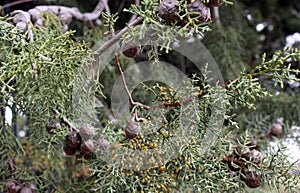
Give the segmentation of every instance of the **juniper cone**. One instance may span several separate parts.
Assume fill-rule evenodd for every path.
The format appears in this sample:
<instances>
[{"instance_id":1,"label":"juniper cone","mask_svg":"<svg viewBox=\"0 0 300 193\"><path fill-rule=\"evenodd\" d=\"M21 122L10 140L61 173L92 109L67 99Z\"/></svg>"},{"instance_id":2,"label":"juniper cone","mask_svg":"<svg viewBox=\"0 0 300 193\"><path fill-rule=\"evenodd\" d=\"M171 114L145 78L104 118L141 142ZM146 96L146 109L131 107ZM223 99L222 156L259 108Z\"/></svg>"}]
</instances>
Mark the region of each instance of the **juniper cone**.
<instances>
[{"instance_id":1,"label":"juniper cone","mask_svg":"<svg viewBox=\"0 0 300 193\"><path fill-rule=\"evenodd\" d=\"M89 124L85 124L80 130L79 133L82 139L85 140L91 139L93 138L95 134L95 130L93 126Z\"/></svg>"},{"instance_id":2,"label":"juniper cone","mask_svg":"<svg viewBox=\"0 0 300 193\"><path fill-rule=\"evenodd\" d=\"M159 17L163 19L168 22L172 23L180 20L177 14L179 9L178 10L179 1L177 0L163 0L159 6L158 9L158 13Z\"/></svg>"},{"instance_id":3,"label":"juniper cone","mask_svg":"<svg viewBox=\"0 0 300 193\"><path fill-rule=\"evenodd\" d=\"M31 183L27 186L33 191L31 192L36 193L37 191L36 190L36 186L32 183Z\"/></svg>"},{"instance_id":4,"label":"juniper cone","mask_svg":"<svg viewBox=\"0 0 300 193\"><path fill-rule=\"evenodd\" d=\"M280 137L282 135L283 129L282 125L278 123L277 123L273 125L270 132L271 135L276 137Z\"/></svg>"},{"instance_id":5,"label":"juniper cone","mask_svg":"<svg viewBox=\"0 0 300 193\"><path fill-rule=\"evenodd\" d=\"M137 122L133 120L132 120L126 125L125 129L125 133L127 138L134 138L141 134L141 128L138 122Z\"/></svg>"},{"instance_id":6,"label":"juniper cone","mask_svg":"<svg viewBox=\"0 0 300 193\"><path fill-rule=\"evenodd\" d=\"M100 139L97 141L97 145L101 148L105 149L109 149L110 147L110 142L108 140L104 139Z\"/></svg>"},{"instance_id":7,"label":"juniper cone","mask_svg":"<svg viewBox=\"0 0 300 193\"><path fill-rule=\"evenodd\" d=\"M66 155L71 156L75 155L76 151L76 149L73 149L69 147L69 146L65 144L63 147L63 151L64 151Z\"/></svg>"},{"instance_id":8,"label":"juniper cone","mask_svg":"<svg viewBox=\"0 0 300 193\"><path fill-rule=\"evenodd\" d=\"M122 54L126 56L126 57L133 58L137 57L139 54L141 50L141 46L138 45L133 42L128 42L124 43L124 44L122 48Z\"/></svg>"},{"instance_id":9,"label":"juniper cone","mask_svg":"<svg viewBox=\"0 0 300 193\"><path fill-rule=\"evenodd\" d=\"M82 140L78 132L76 131L70 131L66 137L66 143L70 148L77 149L79 148Z\"/></svg>"},{"instance_id":10,"label":"juniper cone","mask_svg":"<svg viewBox=\"0 0 300 193\"><path fill-rule=\"evenodd\" d=\"M245 177L247 178L242 177L242 180L246 182L244 183L250 188L255 188L259 187L262 183L262 175L257 173L257 172L254 171L252 172L249 171L245 173Z\"/></svg>"},{"instance_id":11,"label":"juniper cone","mask_svg":"<svg viewBox=\"0 0 300 193\"><path fill-rule=\"evenodd\" d=\"M90 154L95 150L94 141L95 140L88 139L90 140L83 141L80 147L80 151L85 154Z\"/></svg>"},{"instance_id":12,"label":"juniper cone","mask_svg":"<svg viewBox=\"0 0 300 193\"><path fill-rule=\"evenodd\" d=\"M31 189L27 187L23 187L20 192L21 193L33 193L32 189Z\"/></svg>"},{"instance_id":13,"label":"juniper cone","mask_svg":"<svg viewBox=\"0 0 300 193\"><path fill-rule=\"evenodd\" d=\"M16 193L20 192L20 191L22 187L21 183L20 183L16 181L9 181L8 183L7 181L5 188L6 186L6 191L9 193Z\"/></svg>"},{"instance_id":14,"label":"juniper cone","mask_svg":"<svg viewBox=\"0 0 300 193\"><path fill-rule=\"evenodd\" d=\"M54 134L53 130L61 128L61 124L58 122L51 122L50 124L46 126L46 129L49 134Z\"/></svg>"},{"instance_id":15,"label":"juniper cone","mask_svg":"<svg viewBox=\"0 0 300 193\"><path fill-rule=\"evenodd\" d=\"M195 12L195 14L192 14L191 17L199 17L196 23L199 24L207 22L211 20L211 15L210 10L204 3L199 0L195 0L195 1L188 4L188 11L191 12Z\"/></svg>"}]
</instances>

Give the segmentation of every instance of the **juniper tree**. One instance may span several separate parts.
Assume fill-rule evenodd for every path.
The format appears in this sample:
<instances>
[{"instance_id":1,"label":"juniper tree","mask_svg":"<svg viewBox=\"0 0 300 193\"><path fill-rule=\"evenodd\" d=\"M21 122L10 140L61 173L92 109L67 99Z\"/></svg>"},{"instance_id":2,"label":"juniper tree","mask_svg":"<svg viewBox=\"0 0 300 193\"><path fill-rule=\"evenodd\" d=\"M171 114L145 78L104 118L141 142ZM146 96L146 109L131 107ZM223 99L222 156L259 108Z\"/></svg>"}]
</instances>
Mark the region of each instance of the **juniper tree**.
<instances>
[{"instance_id":1,"label":"juniper tree","mask_svg":"<svg viewBox=\"0 0 300 193\"><path fill-rule=\"evenodd\" d=\"M82 6L90 3L78 1L65 2L67 6L59 5L48 5L38 6L27 11L16 11L1 17L0 44L1 50L0 65L1 89L0 166L1 190L9 193L14 192L249 192L285 191L296 193L299 189L299 167L291 162L283 146L277 149L270 148L270 143L292 137L291 127L298 123L298 93L288 89L289 82L298 80L300 53L298 49L270 43L260 50L259 33L254 29L261 16L255 7L262 2L201 0L188 1L166 0L148 0L129 2L100 0L91 13L70 6ZM71 30L76 24L81 25L76 32ZM12 110L12 121L8 119L8 110ZM283 122L275 123L279 117L284 117ZM296 113L290 113L291 105ZM273 33L265 32L267 37Z\"/></svg>"}]
</instances>

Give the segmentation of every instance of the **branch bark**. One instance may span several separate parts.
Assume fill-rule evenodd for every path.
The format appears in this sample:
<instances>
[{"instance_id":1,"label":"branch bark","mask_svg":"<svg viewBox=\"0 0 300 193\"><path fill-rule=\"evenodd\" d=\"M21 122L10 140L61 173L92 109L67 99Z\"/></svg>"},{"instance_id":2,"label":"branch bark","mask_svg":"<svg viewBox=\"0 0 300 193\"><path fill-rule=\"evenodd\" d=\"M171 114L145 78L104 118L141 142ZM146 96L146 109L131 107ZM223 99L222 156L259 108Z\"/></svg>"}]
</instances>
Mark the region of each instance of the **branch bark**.
<instances>
[{"instance_id":1,"label":"branch bark","mask_svg":"<svg viewBox=\"0 0 300 193\"><path fill-rule=\"evenodd\" d=\"M134 22L129 23L128 27L123 28L121 31L112 38L104 43L97 51L97 52L99 55L103 53L103 52L109 48L119 40L129 29L129 27L131 27L135 26L140 23L143 19L142 18L138 18L133 21Z\"/></svg>"},{"instance_id":2,"label":"branch bark","mask_svg":"<svg viewBox=\"0 0 300 193\"><path fill-rule=\"evenodd\" d=\"M20 1L16 1L14 2L8 3L2 6L3 9L14 6L20 4L33 1L35 0L18 0Z\"/></svg>"},{"instance_id":3,"label":"branch bark","mask_svg":"<svg viewBox=\"0 0 300 193\"><path fill-rule=\"evenodd\" d=\"M218 7L213 7L213 12L215 21L217 26L220 27L221 27L221 22L220 18L219 9Z\"/></svg>"},{"instance_id":4,"label":"branch bark","mask_svg":"<svg viewBox=\"0 0 300 193\"><path fill-rule=\"evenodd\" d=\"M66 124L70 129L71 130L78 132L80 131L66 118L64 117L61 118L62 123ZM55 114L55 116L59 116L60 114L58 110L53 108L52 110Z\"/></svg>"},{"instance_id":5,"label":"branch bark","mask_svg":"<svg viewBox=\"0 0 300 193\"><path fill-rule=\"evenodd\" d=\"M49 13L54 14L58 16L61 22L64 31L68 30L70 22L74 19L86 22L87 21L94 21L98 25L102 24L99 17L105 8L109 13L109 9L107 4L108 0L99 0L96 6L92 12L81 13L78 8L74 7L70 7L54 5L44 5L38 6L26 12L21 10L12 11L11 15L16 17L13 20L13 24L23 31L26 31L29 27L29 23L32 22L36 26L43 26L42 13ZM13 6L7 4L6 7ZM17 3L20 3L25 1L20 2Z\"/></svg>"}]
</instances>

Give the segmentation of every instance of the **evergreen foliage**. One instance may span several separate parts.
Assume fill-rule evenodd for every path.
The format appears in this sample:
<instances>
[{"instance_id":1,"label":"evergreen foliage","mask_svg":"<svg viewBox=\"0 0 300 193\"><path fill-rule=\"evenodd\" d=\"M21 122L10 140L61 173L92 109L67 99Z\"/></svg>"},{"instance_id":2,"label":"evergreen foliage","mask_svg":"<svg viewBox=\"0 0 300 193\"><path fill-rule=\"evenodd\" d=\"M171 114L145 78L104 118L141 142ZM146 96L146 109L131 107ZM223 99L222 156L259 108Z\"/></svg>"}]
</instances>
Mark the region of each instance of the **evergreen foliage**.
<instances>
[{"instance_id":1,"label":"evergreen foliage","mask_svg":"<svg viewBox=\"0 0 300 193\"><path fill-rule=\"evenodd\" d=\"M271 148L270 143L274 141L278 142L293 134L292 126L299 124L299 116L298 93L288 89L288 82L294 81L299 82L299 67L294 67L300 60L300 50L296 48L286 48L270 43L264 47L259 39L260 35L254 28L260 19L269 16L271 10L263 15L256 8L262 9L260 1L224 1L224 5L220 6L221 23L204 21L198 22L204 17L190 10L190 4L195 1L181 1L176 4L177 14L174 20L167 21L159 17L159 7L163 1L153 0L143 0L140 5L126 4L124 10L119 14L102 13L102 27L83 27L81 38L72 30L64 32L57 16L43 13L44 27L39 27L31 25L24 33L10 23L11 17L0 17L0 81L1 86L0 147L0 191L8 191L8 182L19 183L37 192L257 192L277 191L298 192L300 187L299 164L291 163L285 147L281 146L277 149ZM167 61L173 64L169 68L180 65L179 60L186 62L182 67L189 77L179 85L169 85L161 81L150 80L139 84L133 91L130 111L119 123L113 115L112 85L119 80L121 69L129 69L138 60L151 60L151 63L139 68L159 69L159 77L174 79L176 75L169 75L167 70L159 66L161 61ZM195 41L203 42L216 59L225 81L216 81L212 84L213 77L209 63L202 67L202 72L195 73L195 68L191 66L192 61L176 53L174 43L193 37ZM117 47L123 48L126 43L142 44L141 53L134 59L116 54L103 69L93 64L98 61L104 61L111 51L109 47L101 53L97 53L99 47L117 37L124 26L126 30ZM128 137L125 132L127 122L131 123L140 119L139 127L143 132L134 137ZM278 136L271 135L270 129L279 117L283 117L284 132ZM124 24L124 14L130 14L138 16L139 27ZM4 114L8 106L12 111L12 125L8 124ZM131 70L130 79L138 80L145 75ZM24 138L18 135L19 130L26 131ZM124 90L124 101L128 101L128 93ZM213 0L197 2L206 5ZM35 39L29 40L31 29ZM207 141L211 134L215 142ZM248 13L255 19L251 20L247 19ZM160 104L148 109L151 104ZM109 4L114 13L115 6ZM76 5L85 3L75 1Z\"/></svg>"}]
</instances>

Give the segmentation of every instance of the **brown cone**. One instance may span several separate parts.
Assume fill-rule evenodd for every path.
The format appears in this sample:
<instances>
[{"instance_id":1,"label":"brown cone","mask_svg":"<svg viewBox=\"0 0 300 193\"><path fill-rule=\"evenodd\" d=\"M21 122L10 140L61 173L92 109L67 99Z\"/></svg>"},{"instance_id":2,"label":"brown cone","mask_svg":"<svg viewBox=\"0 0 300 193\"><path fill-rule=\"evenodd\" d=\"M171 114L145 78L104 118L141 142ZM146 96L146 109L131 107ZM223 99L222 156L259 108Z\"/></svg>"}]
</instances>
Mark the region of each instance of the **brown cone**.
<instances>
[{"instance_id":1,"label":"brown cone","mask_svg":"<svg viewBox=\"0 0 300 193\"><path fill-rule=\"evenodd\" d=\"M195 1L188 4L188 11L191 12L195 12L195 14L192 14L191 17L194 18L198 17L196 24L201 24L207 22L211 20L211 16L210 9L203 3L199 0L195 0Z\"/></svg>"},{"instance_id":2,"label":"brown cone","mask_svg":"<svg viewBox=\"0 0 300 193\"><path fill-rule=\"evenodd\" d=\"M63 149L64 153L68 156L72 156L75 155L76 151L76 150L69 147L69 146L65 144L63 147Z\"/></svg>"},{"instance_id":3,"label":"brown cone","mask_svg":"<svg viewBox=\"0 0 300 193\"><path fill-rule=\"evenodd\" d=\"M122 48L122 54L126 56L126 57L133 58L137 57L139 54L141 50L141 47L133 42L128 42L124 43L124 44Z\"/></svg>"},{"instance_id":4,"label":"brown cone","mask_svg":"<svg viewBox=\"0 0 300 193\"><path fill-rule=\"evenodd\" d=\"M93 126L89 124L86 124L80 129L79 133L82 139L85 140L91 139L93 138L95 134L95 130Z\"/></svg>"},{"instance_id":5,"label":"brown cone","mask_svg":"<svg viewBox=\"0 0 300 193\"><path fill-rule=\"evenodd\" d=\"M100 139L97 141L97 145L101 148L105 149L109 149L110 147L110 142L108 140L104 139Z\"/></svg>"},{"instance_id":6,"label":"brown cone","mask_svg":"<svg viewBox=\"0 0 300 193\"><path fill-rule=\"evenodd\" d=\"M277 123L273 125L270 131L270 133L272 136L279 137L281 136L283 132L283 128L281 124Z\"/></svg>"},{"instance_id":7,"label":"brown cone","mask_svg":"<svg viewBox=\"0 0 300 193\"><path fill-rule=\"evenodd\" d=\"M82 141L80 136L78 132L76 131L70 131L66 137L66 143L70 148L75 149L79 149L81 142Z\"/></svg>"},{"instance_id":8,"label":"brown cone","mask_svg":"<svg viewBox=\"0 0 300 193\"><path fill-rule=\"evenodd\" d=\"M132 120L126 125L125 129L125 133L127 138L134 138L140 135L141 133L141 128L138 122Z\"/></svg>"},{"instance_id":9,"label":"brown cone","mask_svg":"<svg viewBox=\"0 0 300 193\"><path fill-rule=\"evenodd\" d=\"M23 187L20 192L21 193L33 193L32 189L27 187Z\"/></svg>"},{"instance_id":10,"label":"brown cone","mask_svg":"<svg viewBox=\"0 0 300 193\"><path fill-rule=\"evenodd\" d=\"M61 127L61 126L59 122L52 122L50 123L46 126L47 133L48 132L50 134L54 134L54 132L52 132L56 129L62 128Z\"/></svg>"},{"instance_id":11,"label":"brown cone","mask_svg":"<svg viewBox=\"0 0 300 193\"><path fill-rule=\"evenodd\" d=\"M179 18L177 14L179 9L178 7L179 3L179 1L177 0L163 0L159 6L158 9L158 16L163 19L167 22L169 23L173 23L179 21Z\"/></svg>"},{"instance_id":12,"label":"brown cone","mask_svg":"<svg viewBox=\"0 0 300 193\"><path fill-rule=\"evenodd\" d=\"M21 188L22 190L22 184L20 182L13 180L15 181L11 181L7 182L5 186L7 193L16 193L20 192Z\"/></svg>"},{"instance_id":13,"label":"brown cone","mask_svg":"<svg viewBox=\"0 0 300 193\"><path fill-rule=\"evenodd\" d=\"M90 154L95 150L94 141L95 140L88 139L90 140L83 141L80 147L81 152L85 154Z\"/></svg>"},{"instance_id":14,"label":"brown cone","mask_svg":"<svg viewBox=\"0 0 300 193\"><path fill-rule=\"evenodd\" d=\"M242 178L243 181L245 181L245 184L250 188L255 188L259 187L262 183L262 175L257 173L258 172L249 172L251 171L245 173L246 178Z\"/></svg>"}]
</instances>

